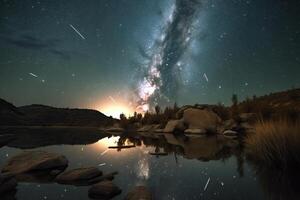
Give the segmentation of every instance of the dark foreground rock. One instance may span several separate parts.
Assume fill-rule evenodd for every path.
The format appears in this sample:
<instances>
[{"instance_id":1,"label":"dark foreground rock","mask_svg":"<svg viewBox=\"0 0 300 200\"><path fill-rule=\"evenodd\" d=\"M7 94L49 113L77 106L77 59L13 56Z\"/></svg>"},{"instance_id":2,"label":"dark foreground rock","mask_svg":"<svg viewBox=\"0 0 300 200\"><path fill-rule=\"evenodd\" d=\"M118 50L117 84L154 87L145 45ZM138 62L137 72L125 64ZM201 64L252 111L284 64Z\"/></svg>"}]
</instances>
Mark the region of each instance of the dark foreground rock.
<instances>
[{"instance_id":1,"label":"dark foreground rock","mask_svg":"<svg viewBox=\"0 0 300 200\"><path fill-rule=\"evenodd\" d=\"M0 197L4 197L3 196L8 193L13 193L16 189L17 183L16 179L11 176L13 175L4 174L0 174ZM3 198L0 198L1 199Z\"/></svg>"},{"instance_id":2,"label":"dark foreground rock","mask_svg":"<svg viewBox=\"0 0 300 200\"><path fill-rule=\"evenodd\" d=\"M58 183L62 184L79 185L87 185L92 182L99 179L102 175L103 174L102 171L101 171L95 167L87 167L85 168L80 168L71 170L64 172L56 177L55 181Z\"/></svg>"},{"instance_id":3,"label":"dark foreground rock","mask_svg":"<svg viewBox=\"0 0 300 200\"><path fill-rule=\"evenodd\" d=\"M126 195L125 200L151 200L153 199L152 195L148 189L144 186L137 186Z\"/></svg>"},{"instance_id":4,"label":"dark foreground rock","mask_svg":"<svg viewBox=\"0 0 300 200\"><path fill-rule=\"evenodd\" d=\"M43 151L26 151L24 152L19 154L13 157L6 163L2 169L2 172L8 172L12 174L19 174L36 171L49 170L62 170L66 168L68 164L68 161L65 156L53 153L51 153Z\"/></svg>"},{"instance_id":5,"label":"dark foreground rock","mask_svg":"<svg viewBox=\"0 0 300 200\"><path fill-rule=\"evenodd\" d=\"M88 193L90 198L95 199L100 199L105 200L110 199L121 193L121 189L115 185L110 181L106 180L108 181L103 181L94 185L89 189Z\"/></svg>"}]
</instances>

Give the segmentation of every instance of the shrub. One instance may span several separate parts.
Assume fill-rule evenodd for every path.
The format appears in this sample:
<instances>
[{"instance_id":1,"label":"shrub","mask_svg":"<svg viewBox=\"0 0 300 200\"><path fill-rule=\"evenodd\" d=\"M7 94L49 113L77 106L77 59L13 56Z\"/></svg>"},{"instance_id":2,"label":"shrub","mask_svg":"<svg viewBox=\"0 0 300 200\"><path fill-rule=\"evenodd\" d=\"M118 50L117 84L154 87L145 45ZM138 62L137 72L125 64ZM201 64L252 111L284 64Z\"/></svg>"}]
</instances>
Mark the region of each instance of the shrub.
<instances>
[{"instance_id":1,"label":"shrub","mask_svg":"<svg viewBox=\"0 0 300 200\"><path fill-rule=\"evenodd\" d=\"M257 122L255 126L255 133L249 135L246 139L246 149L249 156L252 159L270 167L274 167L278 168L285 169L289 167L299 167L300 163L300 121L294 122L291 121L287 118L278 120L262 121Z\"/></svg>"}]
</instances>

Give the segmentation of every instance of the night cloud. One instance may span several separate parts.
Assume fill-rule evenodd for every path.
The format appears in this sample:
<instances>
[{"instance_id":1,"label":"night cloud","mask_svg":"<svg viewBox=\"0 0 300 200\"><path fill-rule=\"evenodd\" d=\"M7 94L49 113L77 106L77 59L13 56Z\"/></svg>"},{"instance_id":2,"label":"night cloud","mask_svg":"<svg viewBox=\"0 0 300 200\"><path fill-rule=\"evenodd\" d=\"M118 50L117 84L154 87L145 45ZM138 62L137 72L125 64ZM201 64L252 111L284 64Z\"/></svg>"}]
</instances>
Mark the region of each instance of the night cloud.
<instances>
[{"instance_id":1,"label":"night cloud","mask_svg":"<svg viewBox=\"0 0 300 200\"><path fill-rule=\"evenodd\" d=\"M58 56L63 59L68 60L70 59L70 53L66 51L58 50L58 46L60 42L60 40L56 39L51 39L43 40L36 37L30 36L32 35L13 36L9 37L1 35L0 38L3 40L7 43L18 47L35 51L47 51L54 55Z\"/></svg>"}]
</instances>

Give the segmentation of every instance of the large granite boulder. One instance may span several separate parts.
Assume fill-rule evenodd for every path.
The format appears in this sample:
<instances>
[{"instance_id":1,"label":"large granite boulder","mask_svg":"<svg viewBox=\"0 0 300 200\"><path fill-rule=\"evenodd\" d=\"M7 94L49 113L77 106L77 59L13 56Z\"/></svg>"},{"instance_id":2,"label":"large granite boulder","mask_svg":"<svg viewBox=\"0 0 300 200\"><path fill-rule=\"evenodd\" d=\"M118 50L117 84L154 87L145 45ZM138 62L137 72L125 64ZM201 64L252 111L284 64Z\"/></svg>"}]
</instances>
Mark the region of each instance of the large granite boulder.
<instances>
[{"instance_id":1,"label":"large granite boulder","mask_svg":"<svg viewBox=\"0 0 300 200\"><path fill-rule=\"evenodd\" d=\"M68 161L65 156L59 154L46 152L44 151L26 151L24 152L19 154L13 157L6 163L2 169L2 172L8 172L14 174L20 174L34 171L51 170L62 170L66 168L68 164Z\"/></svg>"},{"instance_id":2,"label":"large granite boulder","mask_svg":"<svg viewBox=\"0 0 300 200\"><path fill-rule=\"evenodd\" d=\"M185 126L183 120L172 120L168 121L168 122L163 131L163 132L168 133L179 131L183 131L182 132L185 130Z\"/></svg>"},{"instance_id":3,"label":"large granite boulder","mask_svg":"<svg viewBox=\"0 0 300 200\"><path fill-rule=\"evenodd\" d=\"M221 120L219 116L211 110L205 109L187 108L189 109L184 110L183 116L183 120L185 124L187 124L189 129L202 129L210 131L217 132L217 129L220 124L221 124Z\"/></svg>"},{"instance_id":4,"label":"large granite boulder","mask_svg":"<svg viewBox=\"0 0 300 200\"><path fill-rule=\"evenodd\" d=\"M102 177L102 171L95 167L85 167L87 168L82 168L74 169L67 171L64 172L58 175L55 180L58 183L62 184L81 185L86 183L87 184L100 177L101 175Z\"/></svg>"},{"instance_id":5,"label":"large granite boulder","mask_svg":"<svg viewBox=\"0 0 300 200\"><path fill-rule=\"evenodd\" d=\"M144 186L137 186L126 195L125 200L151 200L153 199L152 195L148 189Z\"/></svg>"},{"instance_id":6,"label":"large granite boulder","mask_svg":"<svg viewBox=\"0 0 300 200\"><path fill-rule=\"evenodd\" d=\"M94 185L89 189L88 193L90 198L97 199L110 199L121 193L121 189L115 185L110 181L103 181Z\"/></svg>"}]
</instances>

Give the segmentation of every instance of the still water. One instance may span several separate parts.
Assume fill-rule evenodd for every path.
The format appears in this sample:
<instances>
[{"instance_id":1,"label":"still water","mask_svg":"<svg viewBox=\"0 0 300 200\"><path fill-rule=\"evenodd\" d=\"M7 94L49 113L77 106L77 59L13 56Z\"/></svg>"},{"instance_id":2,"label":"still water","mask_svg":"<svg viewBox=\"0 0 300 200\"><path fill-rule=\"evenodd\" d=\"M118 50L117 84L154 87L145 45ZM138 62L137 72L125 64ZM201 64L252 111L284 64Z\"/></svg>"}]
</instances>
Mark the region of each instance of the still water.
<instances>
[{"instance_id":1,"label":"still water","mask_svg":"<svg viewBox=\"0 0 300 200\"><path fill-rule=\"evenodd\" d=\"M132 134L125 136L117 136L99 137L98 133L90 137L88 133L74 137L64 136L60 133L42 136L36 133L22 133L13 141L0 149L0 162L1 166L11 157L25 150L42 150L65 155L69 161L68 169L92 166L96 166L105 173L119 171L113 182L122 189L122 194L113 199L123 199L129 190L137 185L146 185L151 191L156 199L168 200L215 199L267 199L261 185L252 168L245 159L238 141L217 137L176 137L170 134ZM88 194L89 187L83 186L69 186L41 180L30 180L19 183L15 199L21 200L44 199L64 199L68 200L81 199L89 199ZM109 146L123 145L126 144L133 144L137 147L126 149L108 149ZM168 154L159 156L149 154L149 152L162 152ZM93 138L87 140L86 137Z\"/></svg>"}]
</instances>

